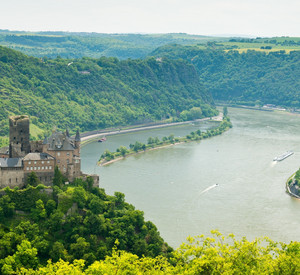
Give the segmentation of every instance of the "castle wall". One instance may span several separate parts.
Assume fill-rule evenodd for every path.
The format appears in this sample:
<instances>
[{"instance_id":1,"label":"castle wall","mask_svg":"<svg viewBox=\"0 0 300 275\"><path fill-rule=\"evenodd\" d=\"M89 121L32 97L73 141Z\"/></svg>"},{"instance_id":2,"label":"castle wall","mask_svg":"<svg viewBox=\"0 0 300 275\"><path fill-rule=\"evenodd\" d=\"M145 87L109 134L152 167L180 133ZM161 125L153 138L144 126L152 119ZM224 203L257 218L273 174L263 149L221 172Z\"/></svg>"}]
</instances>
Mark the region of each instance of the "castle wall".
<instances>
[{"instance_id":1,"label":"castle wall","mask_svg":"<svg viewBox=\"0 0 300 275\"><path fill-rule=\"evenodd\" d=\"M68 174L68 165L71 164L72 164L73 156L73 151L63 151L49 150L44 151L56 159L56 163L55 164L63 174L67 176Z\"/></svg>"},{"instance_id":2,"label":"castle wall","mask_svg":"<svg viewBox=\"0 0 300 275\"><path fill-rule=\"evenodd\" d=\"M30 144L31 152L39 152L39 153L43 152L43 142L41 141L30 141Z\"/></svg>"},{"instance_id":3,"label":"castle wall","mask_svg":"<svg viewBox=\"0 0 300 275\"><path fill-rule=\"evenodd\" d=\"M48 160L24 160L23 162L24 168L24 172L27 173L35 172L36 173L50 173L54 174L55 162L55 160L54 159L50 159Z\"/></svg>"},{"instance_id":4,"label":"castle wall","mask_svg":"<svg viewBox=\"0 0 300 275\"><path fill-rule=\"evenodd\" d=\"M24 172L22 167L16 167L12 168L1 168L0 171L0 188L3 188L8 186L11 188L17 187L15 186L22 187L24 184Z\"/></svg>"},{"instance_id":5,"label":"castle wall","mask_svg":"<svg viewBox=\"0 0 300 275\"><path fill-rule=\"evenodd\" d=\"M45 184L43 185L51 186L53 185L54 171L44 172L42 172L34 171L41 183ZM24 179L26 183L27 178L30 174L32 172L24 172Z\"/></svg>"}]
</instances>

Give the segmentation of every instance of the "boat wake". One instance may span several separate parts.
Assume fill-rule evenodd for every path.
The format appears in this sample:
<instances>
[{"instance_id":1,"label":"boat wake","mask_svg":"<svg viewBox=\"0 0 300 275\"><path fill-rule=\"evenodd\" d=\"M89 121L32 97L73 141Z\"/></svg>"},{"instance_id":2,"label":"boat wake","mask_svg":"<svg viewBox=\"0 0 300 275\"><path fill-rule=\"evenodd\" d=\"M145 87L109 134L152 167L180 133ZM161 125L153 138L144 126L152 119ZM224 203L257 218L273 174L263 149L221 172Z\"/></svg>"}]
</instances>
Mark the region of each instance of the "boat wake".
<instances>
[{"instance_id":1,"label":"boat wake","mask_svg":"<svg viewBox=\"0 0 300 275\"><path fill-rule=\"evenodd\" d=\"M220 186L217 184L215 184L207 188L201 192L200 193L199 195L201 195L205 193L214 188Z\"/></svg>"}]
</instances>

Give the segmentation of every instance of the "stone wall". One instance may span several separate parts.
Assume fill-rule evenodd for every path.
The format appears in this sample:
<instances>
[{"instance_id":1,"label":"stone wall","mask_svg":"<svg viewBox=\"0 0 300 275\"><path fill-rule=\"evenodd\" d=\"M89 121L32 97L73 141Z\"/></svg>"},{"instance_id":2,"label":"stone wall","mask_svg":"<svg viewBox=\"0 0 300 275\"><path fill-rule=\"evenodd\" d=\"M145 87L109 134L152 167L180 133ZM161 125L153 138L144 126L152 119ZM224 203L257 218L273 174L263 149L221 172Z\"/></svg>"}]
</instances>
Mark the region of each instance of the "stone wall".
<instances>
[{"instance_id":1,"label":"stone wall","mask_svg":"<svg viewBox=\"0 0 300 275\"><path fill-rule=\"evenodd\" d=\"M22 167L18 168L20 167L16 168L1 168L0 171L0 188L4 188L4 187L8 186L11 188L17 187L15 186L21 187L23 186L25 181L23 168Z\"/></svg>"}]
</instances>

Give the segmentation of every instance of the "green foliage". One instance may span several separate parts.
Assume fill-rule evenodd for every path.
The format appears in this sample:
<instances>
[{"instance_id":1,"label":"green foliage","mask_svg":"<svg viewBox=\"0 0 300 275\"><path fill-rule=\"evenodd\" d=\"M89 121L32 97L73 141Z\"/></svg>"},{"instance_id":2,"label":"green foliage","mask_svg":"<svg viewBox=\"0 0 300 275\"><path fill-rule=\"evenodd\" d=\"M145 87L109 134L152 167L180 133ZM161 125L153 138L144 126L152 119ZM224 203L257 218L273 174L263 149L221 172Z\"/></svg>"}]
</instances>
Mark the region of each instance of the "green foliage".
<instances>
[{"instance_id":1,"label":"green foliage","mask_svg":"<svg viewBox=\"0 0 300 275\"><path fill-rule=\"evenodd\" d=\"M64 180L63 174L61 172L58 167L59 166L55 166L53 181L53 185L56 186L60 187L61 188L63 186Z\"/></svg>"},{"instance_id":2,"label":"green foliage","mask_svg":"<svg viewBox=\"0 0 300 275\"><path fill-rule=\"evenodd\" d=\"M250 242L245 237L238 241L232 234L227 237L225 237L216 231L212 231L214 236L210 237L198 236L194 238L190 237L172 255L170 260L163 256L158 256L154 258L146 257L139 257L131 253L117 249L120 244L117 241L111 255L102 260L96 261L86 268L84 260L78 260L71 263L61 260L55 264L49 261L45 267L41 267L33 274L50 274L55 270L56 274L119 274L299 274L300 270L300 244L297 242L292 242L288 244L281 243L279 244L267 238L261 239L256 239ZM85 252L86 246L83 237L77 245ZM26 274L31 274L33 269L25 269L21 270Z\"/></svg>"},{"instance_id":3,"label":"green foliage","mask_svg":"<svg viewBox=\"0 0 300 275\"><path fill-rule=\"evenodd\" d=\"M49 198L45 193L41 192L42 190L46 188L44 185L38 185L37 187L29 186L27 188L19 190L20 189L11 189L7 187L2 190L4 190L6 194L15 205L15 209L25 211L29 211L36 206L35 203L39 199L45 202L50 199Z\"/></svg>"},{"instance_id":4,"label":"green foliage","mask_svg":"<svg viewBox=\"0 0 300 275\"><path fill-rule=\"evenodd\" d=\"M120 61L115 58L102 57L98 59L87 58L77 59L67 59L57 58L53 60L43 60L27 56L0 46L0 135L8 136L8 129L7 116L14 114L30 114L32 127L35 131L37 136L41 135L40 130L49 130L55 125L60 129L74 129L79 128L83 131L88 131L116 126L153 122L173 118L179 120L179 114L185 110L190 110L194 107L200 107L204 117L209 112L215 112L211 96L201 83L194 67L183 60L165 60L158 61L152 57L144 60L128 60Z\"/></svg>"},{"instance_id":5,"label":"green foliage","mask_svg":"<svg viewBox=\"0 0 300 275\"><path fill-rule=\"evenodd\" d=\"M0 269L3 274L15 274L21 267L28 268L37 268L38 263L44 265L49 258L56 262L62 259L76 263L75 259L84 259L86 264L90 265L97 259L104 259L107 255L111 255L113 247L117 239L120 248L136 254L154 257L158 255L167 255L172 249L164 242L156 228L152 223L144 221L143 212L134 209L132 205L126 203L124 194L116 192L114 196L107 196L103 189L93 187L89 180L78 179L68 185L63 185L61 190L57 185L53 186L55 195L40 193L43 189L41 185L35 187L28 185L24 190L5 188L6 195L0 198L1 219L0 224ZM15 209L23 211L15 213ZM27 264L23 263L27 256Z\"/></svg>"},{"instance_id":6,"label":"green foliage","mask_svg":"<svg viewBox=\"0 0 300 275\"><path fill-rule=\"evenodd\" d=\"M266 53L267 52L250 51L239 53L238 51L208 50L201 49L196 46L167 45L156 50L151 54L158 57L164 57L176 59L181 58L192 63L198 71L199 75L205 86L212 93L214 100L224 101L228 101L233 104L254 105L259 101L258 105L265 104L273 104L281 106L300 107L300 97L298 88L300 84L300 51L292 51L288 54L279 51Z\"/></svg>"},{"instance_id":7,"label":"green foliage","mask_svg":"<svg viewBox=\"0 0 300 275\"><path fill-rule=\"evenodd\" d=\"M158 47L167 44L175 43L182 44L190 44L205 43L216 39L228 41L228 38L220 38L197 35L189 35L184 33L164 34L103 34L97 33L43 32L35 33L4 31L0 31L0 44L6 46L16 49L28 55L45 58L55 58L58 56L65 58L74 58L91 57L98 58L102 56L114 56L120 59L133 58L131 59L142 58Z\"/></svg>"},{"instance_id":8,"label":"green foliage","mask_svg":"<svg viewBox=\"0 0 300 275\"><path fill-rule=\"evenodd\" d=\"M4 195L4 196L0 198L0 217L1 219L6 218L12 217L14 213L15 207L15 203L11 202L11 200L9 196L8 195Z\"/></svg>"},{"instance_id":9,"label":"green foliage","mask_svg":"<svg viewBox=\"0 0 300 275\"><path fill-rule=\"evenodd\" d=\"M296 180L300 180L300 169L298 169L295 175L295 178Z\"/></svg>"},{"instance_id":10,"label":"green foliage","mask_svg":"<svg viewBox=\"0 0 300 275\"><path fill-rule=\"evenodd\" d=\"M41 183L37 176L35 172L31 172L28 176L26 180L26 184L24 185L30 185L34 187L35 187L40 184L41 184Z\"/></svg>"}]
</instances>

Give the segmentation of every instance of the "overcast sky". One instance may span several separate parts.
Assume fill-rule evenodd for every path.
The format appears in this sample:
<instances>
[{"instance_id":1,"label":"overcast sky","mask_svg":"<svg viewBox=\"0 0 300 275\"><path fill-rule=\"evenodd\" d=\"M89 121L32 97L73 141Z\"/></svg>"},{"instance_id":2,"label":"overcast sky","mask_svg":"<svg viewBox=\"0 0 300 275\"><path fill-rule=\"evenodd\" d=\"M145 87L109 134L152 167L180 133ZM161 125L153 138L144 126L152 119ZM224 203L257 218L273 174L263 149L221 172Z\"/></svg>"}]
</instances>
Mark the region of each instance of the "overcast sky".
<instances>
[{"instance_id":1,"label":"overcast sky","mask_svg":"<svg viewBox=\"0 0 300 275\"><path fill-rule=\"evenodd\" d=\"M0 29L35 31L61 31L84 32L113 33L158 33L183 32L191 34L210 35L231 35L262 36L300 36L300 0L179 0L62 0L1 0Z\"/></svg>"}]
</instances>

